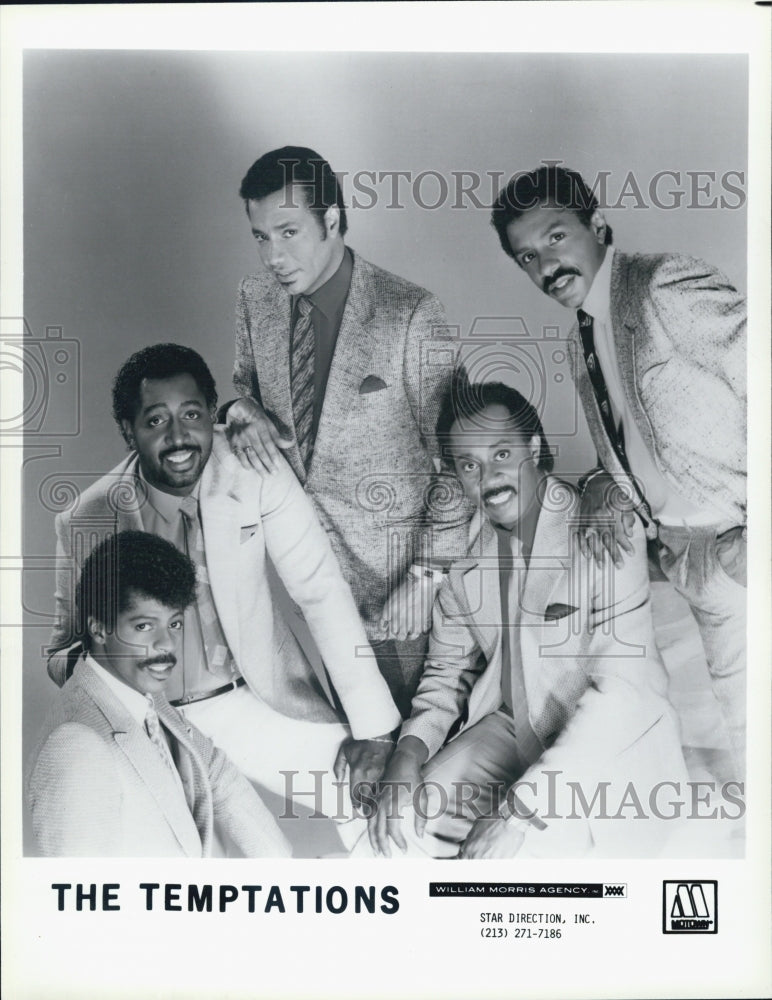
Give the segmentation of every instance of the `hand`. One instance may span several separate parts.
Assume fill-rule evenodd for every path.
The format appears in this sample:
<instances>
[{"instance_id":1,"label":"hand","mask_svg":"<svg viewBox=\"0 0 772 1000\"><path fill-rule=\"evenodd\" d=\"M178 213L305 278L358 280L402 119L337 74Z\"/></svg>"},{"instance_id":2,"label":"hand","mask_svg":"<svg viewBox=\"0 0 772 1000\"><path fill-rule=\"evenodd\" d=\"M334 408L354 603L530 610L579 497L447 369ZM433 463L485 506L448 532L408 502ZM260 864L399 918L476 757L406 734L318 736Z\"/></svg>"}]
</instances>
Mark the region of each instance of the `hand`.
<instances>
[{"instance_id":1,"label":"hand","mask_svg":"<svg viewBox=\"0 0 772 1000\"><path fill-rule=\"evenodd\" d=\"M375 740L349 740L343 743L339 749L334 766L334 773L337 780L344 781L347 769L349 774L349 787L352 804L355 808L372 802L376 784L380 779L395 745L387 734Z\"/></svg>"},{"instance_id":2,"label":"hand","mask_svg":"<svg viewBox=\"0 0 772 1000\"><path fill-rule=\"evenodd\" d=\"M474 822L461 850L461 858L474 859L511 858L517 854L524 839L523 823L515 820L510 821L500 818L481 817Z\"/></svg>"},{"instance_id":3,"label":"hand","mask_svg":"<svg viewBox=\"0 0 772 1000\"><path fill-rule=\"evenodd\" d=\"M427 754L416 754L404 749L401 743L392 757L382 780L377 811L368 821L368 833L373 850L376 855L391 857L390 838L403 853L407 850L407 843L401 827L404 818L414 812L414 826L417 837L421 838L424 832L428 808L427 794L422 777L422 760ZM421 740L416 742L427 751Z\"/></svg>"},{"instance_id":4,"label":"hand","mask_svg":"<svg viewBox=\"0 0 772 1000\"><path fill-rule=\"evenodd\" d=\"M743 587L747 587L747 529L743 526L737 526L718 536L716 543L716 551L718 560L723 569L732 579Z\"/></svg>"},{"instance_id":5,"label":"hand","mask_svg":"<svg viewBox=\"0 0 772 1000\"><path fill-rule=\"evenodd\" d=\"M579 547L584 556L593 558L600 567L603 563L607 553L616 567L620 567L623 561L622 552L632 555L635 550L631 541L635 525L633 500L627 488L608 473L602 472L593 476L588 482L582 494L580 513L581 519L578 533Z\"/></svg>"},{"instance_id":6,"label":"hand","mask_svg":"<svg viewBox=\"0 0 772 1000\"><path fill-rule=\"evenodd\" d=\"M285 449L291 446L294 440L291 435L282 433L260 405L250 398L244 397L235 401L228 409L226 420L226 433L233 452L245 469L253 468L260 473L271 473L276 471L280 448Z\"/></svg>"},{"instance_id":7,"label":"hand","mask_svg":"<svg viewBox=\"0 0 772 1000\"><path fill-rule=\"evenodd\" d=\"M401 640L417 638L431 629L433 604L439 584L430 576L415 577L408 571L400 584L393 589L386 601L379 621L380 637L384 639L391 638Z\"/></svg>"}]
</instances>

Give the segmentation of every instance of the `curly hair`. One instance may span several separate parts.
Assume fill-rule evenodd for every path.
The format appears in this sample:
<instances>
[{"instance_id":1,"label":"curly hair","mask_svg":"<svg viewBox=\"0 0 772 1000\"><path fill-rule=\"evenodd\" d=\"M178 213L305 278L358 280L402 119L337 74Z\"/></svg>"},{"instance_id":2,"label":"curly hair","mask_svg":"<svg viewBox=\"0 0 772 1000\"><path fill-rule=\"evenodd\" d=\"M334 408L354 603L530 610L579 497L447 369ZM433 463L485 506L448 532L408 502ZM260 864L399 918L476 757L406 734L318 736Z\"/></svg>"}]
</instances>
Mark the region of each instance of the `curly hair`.
<instances>
[{"instance_id":1,"label":"curly hair","mask_svg":"<svg viewBox=\"0 0 772 1000\"><path fill-rule=\"evenodd\" d=\"M291 185L297 185L303 193L307 206L316 216L322 229L323 239L326 235L323 217L328 207L337 206L340 211L339 231L342 237L347 232L347 217L342 191L337 177L328 161L311 148L288 145L264 154L250 168L241 183L239 194L244 201L246 209L250 200L260 200Z\"/></svg>"},{"instance_id":2,"label":"curly hair","mask_svg":"<svg viewBox=\"0 0 772 1000\"><path fill-rule=\"evenodd\" d=\"M598 200L578 172L549 163L532 171L515 174L498 195L492 207L491 223L496 231L503 250L510 257L515 259L507 234L509 224L537 205L547 203L574 211L584 225L589 226L593 214L599 206ZM612 229L607 223L605 233L605 244L609 246L612 242Z\"/></svg>"},{"instance_id":3,"label":"curly hair","mask_svg":"<svg viewBox=\"0 0 772 1000\"><path fill-rule=\"evenodd\" d=\"M536 409L515 389L501 382L470 382L467 371L462 367L457 370L447 387L440 401L436 430L437 438L441 448L443 465L449 468L452 464L449 454L449 442L451 429L459 418L471 420L489 406L499 404L507 409L519 433L527 441L536 434L541 441L538 468L547 473L553 470L554 460Z\"/></svg>"},{"instance_id":4,"label":"curly hair","mask_svg":"<svg viewBox=\"0 0 772 1000\"><path fill-rule=\"evenodd\" d=\"M196 571L190 559L169 542L154 534L132 530L113 534L98 544L86 559L75 590L76 632L86 648L91 648L87 620L92 616L112 632L118 615L129 607L134 596L139 595L156 600L165 607L181 612L194 602L196 597Z\"/></svg>"},{"instance_id":5,"label":"curly hair","mask_svg":"<svg viewBox=\"0 0 772 1000\"><path fill-rule=\"evenodd\" d=\"M171 343L161 343L152 345L137 351L122 365L115 378L112 387L113 415L123 434L122 420L127 420L132 424L139 410L142 382L146 379L154 380L171 378L181 374L187 374L191 376L204 396L208 408L213 409L217 402L217 393L214 379L207 365L201 356L191 348Z\"/></svg>"}]
</instances>

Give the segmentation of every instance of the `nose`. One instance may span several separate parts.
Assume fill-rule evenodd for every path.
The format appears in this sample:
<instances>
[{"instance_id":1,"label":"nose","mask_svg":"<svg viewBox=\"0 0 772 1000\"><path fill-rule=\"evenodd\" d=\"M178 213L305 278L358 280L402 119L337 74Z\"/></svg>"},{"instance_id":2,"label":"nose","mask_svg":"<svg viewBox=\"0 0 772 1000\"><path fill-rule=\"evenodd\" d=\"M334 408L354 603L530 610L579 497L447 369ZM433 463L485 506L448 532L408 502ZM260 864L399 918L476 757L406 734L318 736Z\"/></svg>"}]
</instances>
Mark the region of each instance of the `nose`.
<instances>
[{"instance_id":1,"label":"nose","mask_svg":"<svg viewBox=\"0 0 772 1000\"><path fill-rule=\"evenodd\" d=\"M167 439L170 445L178 446L185 442L189 436L189 432L188 428L182 420L176 416L171 417L167 430Z\"/></svg>"},{"instance_id":2,"label":"nose","mask_svg":"<svg viewBox=\"0 0 772 1000\"><path fill-rule=\"evenodd\" d=\"M271 239L262 244L263 256L265 261L269 267L275 270L279 269L284 259L283 247L279 240Z\"/></svg>"},{"instance_id":3,"label":"nose","mask_svg":"<svg viewBox=\"0 0 772 1000\"><path fill-rule=\"evenodd\" d=\"M176 650L179 639L179 631L168 628L164 628L159 631L154 643L154 648L157 653L172 653Z\"/></svg>"},{"instance_id":4,"label":"nose","mask_svg":"<svg viewBox=\"0 0 772 1000\"><path fill-rule=\"evenodd\" d=\"M551 276L556 270L560 262L554 252L547 250L538 255L537 262L538 272L541 278Z\"/></svg>"}]
</instances>

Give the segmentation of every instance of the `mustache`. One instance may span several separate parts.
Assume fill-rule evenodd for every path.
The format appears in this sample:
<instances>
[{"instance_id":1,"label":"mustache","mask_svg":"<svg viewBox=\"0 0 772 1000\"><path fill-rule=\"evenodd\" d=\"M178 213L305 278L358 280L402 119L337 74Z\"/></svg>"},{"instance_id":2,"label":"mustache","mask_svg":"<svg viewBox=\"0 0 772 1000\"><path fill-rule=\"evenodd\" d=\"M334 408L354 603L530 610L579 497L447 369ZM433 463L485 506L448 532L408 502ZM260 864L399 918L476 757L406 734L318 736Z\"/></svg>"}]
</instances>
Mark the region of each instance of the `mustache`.
<instances>
[{"instance_id":1,"label":"mustache","mask_svg":"<svg viewBox=\"0 0 772 1000\"><path fill-rule=\"evenodd\" d=\"M159 665L175 667L177 663L177 658L172 654L159 654L159 655L142 660L139 667L144 668L157 665Z\"/></svg>"},{"instance_id":2,"label":"mustache","mask_svg":"<svg viewBox=\"0 0 772 1000\"><path fill-rule=\"evenodd\" d=\"M544 278L542 284L542 288L545 293L548 293L553 284L561 278L571 276L580 276L580 272L577 268L571 267L560 267L551 275L549 275Z\"/></svg>"},{"instance_id":3,"label":"mustache","mask_svg":"<svg viewBox=\"0 0 772 1000\"><path fill-rule=\"evenodd\" d=\"M482 496L483 501L486 502L491 498L503 492L509 491L511 490L516 496L517 492L516 487L509 485L487 489Z\"/></svg>"}]
</instances>

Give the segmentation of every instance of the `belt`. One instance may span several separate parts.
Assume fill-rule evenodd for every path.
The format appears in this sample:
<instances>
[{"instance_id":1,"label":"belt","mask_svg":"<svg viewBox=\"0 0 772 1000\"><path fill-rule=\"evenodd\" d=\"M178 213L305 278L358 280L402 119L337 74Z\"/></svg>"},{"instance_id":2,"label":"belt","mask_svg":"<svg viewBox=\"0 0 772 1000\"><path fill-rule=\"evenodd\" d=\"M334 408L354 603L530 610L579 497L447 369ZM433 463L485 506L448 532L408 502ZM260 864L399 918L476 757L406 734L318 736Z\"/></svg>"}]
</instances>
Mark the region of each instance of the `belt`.
<instances>
[{"instance_id":1,"label":"belt","mask_svg":"<svg viewBox=\"0 0 772 1000\"><path fill-rule=\"evenodd\" d=\"M246 682L243 676L239 676L227 684L201 694L190 694L169 702L170 705L175 708L192 704L212 698L236 689L243 686Z\"/></svg>"}]
</instances>

